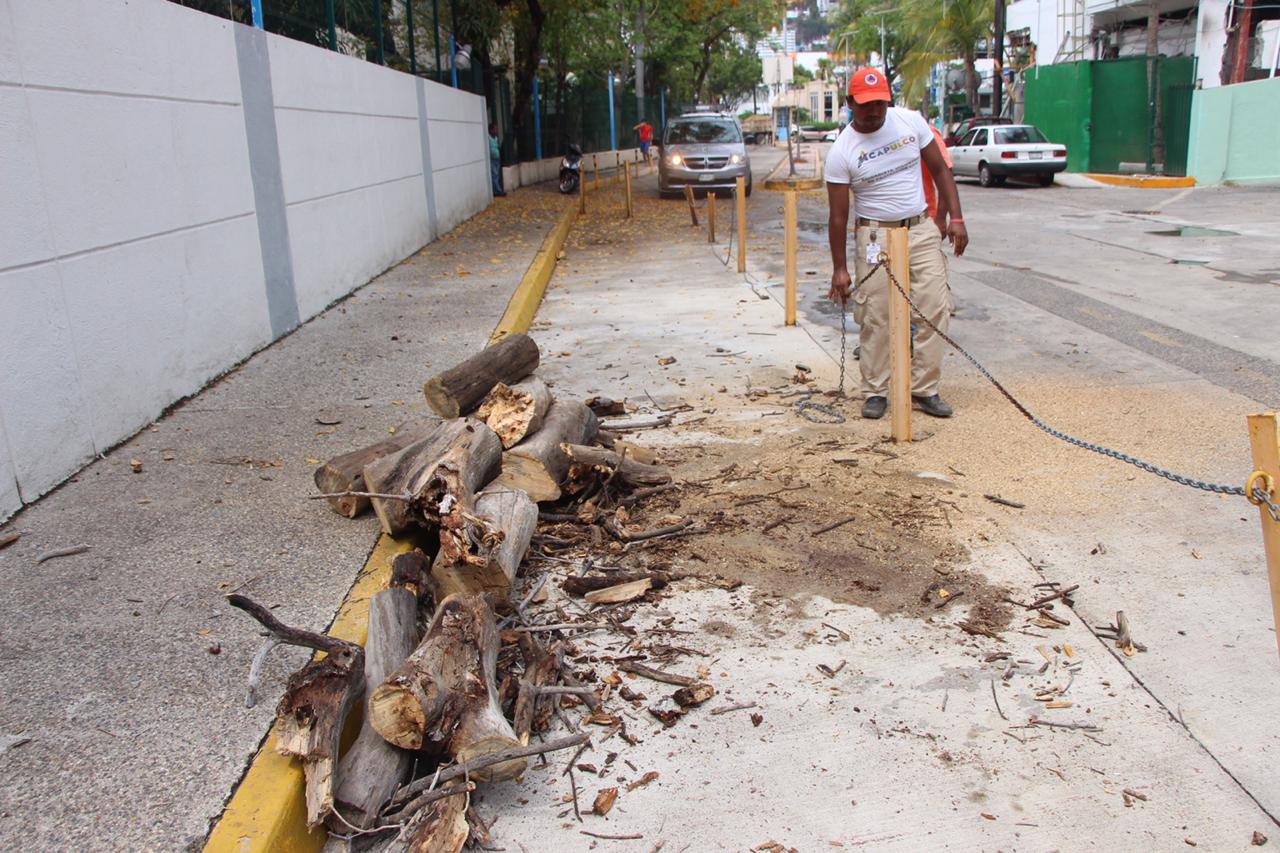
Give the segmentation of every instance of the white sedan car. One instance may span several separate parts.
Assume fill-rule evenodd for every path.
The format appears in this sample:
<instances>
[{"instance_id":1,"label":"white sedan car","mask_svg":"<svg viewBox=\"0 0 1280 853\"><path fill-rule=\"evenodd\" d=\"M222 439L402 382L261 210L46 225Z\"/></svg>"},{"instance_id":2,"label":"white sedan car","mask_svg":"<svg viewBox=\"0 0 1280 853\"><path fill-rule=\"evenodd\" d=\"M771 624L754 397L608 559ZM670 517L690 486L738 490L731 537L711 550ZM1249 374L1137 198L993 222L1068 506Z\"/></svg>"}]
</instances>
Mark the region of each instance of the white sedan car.
<instances>
[{"instance_id":1,"label":"white sedan car","mask_svg":"<svg viewBox=\"0 0 1280 853\"><path fill-rule=\"evenodd\" d=\"M977 177L983 187L1002 185L1009 176L1037 179L1042 187L1052 185L1055 173L1065 170L1067 163L1066 147L1049 142L1037 128L1031 125L997 125L973 128L949 150L955 175Z\"/></svg>"}]
</instances>

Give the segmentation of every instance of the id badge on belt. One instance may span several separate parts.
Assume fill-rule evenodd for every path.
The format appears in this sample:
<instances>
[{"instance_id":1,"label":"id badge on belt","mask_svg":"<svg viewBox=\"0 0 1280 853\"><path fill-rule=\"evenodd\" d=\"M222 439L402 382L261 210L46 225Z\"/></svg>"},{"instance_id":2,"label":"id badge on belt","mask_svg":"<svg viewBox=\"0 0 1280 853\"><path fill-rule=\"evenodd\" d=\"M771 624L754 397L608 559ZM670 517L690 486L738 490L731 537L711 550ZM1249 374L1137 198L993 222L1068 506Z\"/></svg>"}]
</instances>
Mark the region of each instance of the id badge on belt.
<instances>
[{"instance_id":1,"label":"id badge on belt","mask_svg":"<svg viewBox=\"0 0 1280 853\"><path fill-rule=\"evenodd\" d=\"M869 266L873 266L879 263L881 254L881 248L877 241L877 231L871 230L869 237L869 241L865 248L865 263Z\"/></svg>"}]
</instances>

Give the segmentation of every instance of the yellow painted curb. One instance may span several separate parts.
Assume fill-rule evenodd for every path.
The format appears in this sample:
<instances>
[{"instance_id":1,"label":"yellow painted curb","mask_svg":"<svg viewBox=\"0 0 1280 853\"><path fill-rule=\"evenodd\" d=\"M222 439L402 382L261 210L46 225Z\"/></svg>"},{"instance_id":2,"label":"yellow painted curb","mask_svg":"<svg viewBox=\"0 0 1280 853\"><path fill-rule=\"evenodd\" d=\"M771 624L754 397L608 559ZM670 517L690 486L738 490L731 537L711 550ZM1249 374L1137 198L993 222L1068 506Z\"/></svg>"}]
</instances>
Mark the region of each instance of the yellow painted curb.
<instances>
[{"instance_id":1,"label":"yellow painted curb","mask_svg":"<svg viewBox=\"0 0 1280 853\"><path fill-rule=\"evenodd\" d=\"M307 828L303 773L300 762L275 752L277 730L273 727L214 828L204 848L205 853L310 853L322 850L328 834L322 826L312 831ZM382 535L344 600L328 632L332 636L364 645L367 639L369 603L372 596L386 586L394 557L412 549L413 544ZM357 724L362 714L363 703L358 703L353 715Z\"/></svg>"},{"instance_id":2,"label":"yellow painted curb","mask_svg":"<svg viewBox=\"0 0 1280 853\"><path fill-rule=\"evenodd\" d=\"M555 267L557 258L565 243L571 227L577 216L577 196L567 203L556 225L545 239L513 294L502 317L490 338L490 345L513 333L526 332L530 327Z\"/></svg>"},{"instance_id":3,"label":"yellow painted curb","mask_svg":"<svg viewBox=\"0 0 1280 853\"><path fill-rule=\"evenodd\" d=\"M1158 188L1165 189L1194 187L1197 183L1193 177L1154 176L1138 175L1118 175L1094 173L1083 173L1085 177L1108 185L1143 188Z\"/></svg>"}]
</instances>

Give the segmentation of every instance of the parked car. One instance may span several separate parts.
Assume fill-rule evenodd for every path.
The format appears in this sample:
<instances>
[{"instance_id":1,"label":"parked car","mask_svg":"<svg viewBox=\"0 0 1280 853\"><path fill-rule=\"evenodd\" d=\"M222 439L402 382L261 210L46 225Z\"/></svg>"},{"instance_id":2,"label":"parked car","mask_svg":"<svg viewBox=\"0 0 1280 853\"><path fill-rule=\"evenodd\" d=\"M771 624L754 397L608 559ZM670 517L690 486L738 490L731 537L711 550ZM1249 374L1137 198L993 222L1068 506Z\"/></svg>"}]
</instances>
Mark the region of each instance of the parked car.
<instances>
[{"instance_id":1,"label":"parked car","mask_svg":"<svg viewBox=\"0 0 1280 853\"><path fill-rule=\"evenodd\" d=\"M997 125L1013 125L1013 119L1001 116L983 115L965 119L954 125L949 133L944 136L944 143L949 147L954 146L970 132L974 127Z\"/></svg>"},{"instance_id":2,"label":"parked car","mask_svg":"<svg viewBox=\"0 0 1280 853\"><path fill-rule=\"evenodd\" d=\"M659 191L664 196L680 192L687 186L710 190L733 189L739 176L745 178L747 196L752 192L751 168L740 125L733 116L711 113L685 114L669 121L662 139L659 161Z\"/></svg>"},{"instance_id":3,"label":"parked car","mask_svg":"<svg viewBox=\"0 0 1280 853\"><path fill-rule=\"evenodd\" d=\"M1041 186L1051 186L1055 174L1064 170L1067 164L1067 152L1065 146L1052 143L1033 125L1001 125L972 128L950 151L955 176L976 176L983 187L1002 185L1007 177L1014 176L1038 179Z\"/></svg>"},{"instance_id":4,"label":"parked car","mask_svg":"<svg viewBox=\"0 0 1280 853\"><path fill-rule=\"evenodd\" d=\"M825 142L834 142L840 133L841 128L833 128L825 133L821 140Z\"/></svg>"},{"instance_id":5,"label":"parked car","mask_svg":"<svg viewBox=\"0 0 1280 853\"><path fill-rule=\"evenodd\" d=\"M799 141L808 142L821 141L826 134L826 131L810 126L800 126L798 136Z\"/></svg>"}]
</instances>

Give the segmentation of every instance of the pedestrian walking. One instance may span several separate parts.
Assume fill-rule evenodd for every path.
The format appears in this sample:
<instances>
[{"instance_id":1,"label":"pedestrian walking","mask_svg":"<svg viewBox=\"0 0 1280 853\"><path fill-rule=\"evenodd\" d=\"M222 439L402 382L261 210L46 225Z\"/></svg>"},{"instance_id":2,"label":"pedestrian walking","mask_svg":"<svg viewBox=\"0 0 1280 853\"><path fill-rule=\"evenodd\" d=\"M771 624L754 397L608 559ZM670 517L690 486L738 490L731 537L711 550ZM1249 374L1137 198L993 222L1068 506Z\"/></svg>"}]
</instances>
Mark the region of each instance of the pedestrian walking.
<instances>
[{"instance_id":1,"label":"pedestrian walking","mask_svg":"<svg viewBox=\"0 0 1280 853\"><path fill-rule=\"evenodd\" d=\"M502 175L500 145L497 124L490 123L488 140L491 177L494 197L501 197L506 195L502 183Z\"/></svg>"},{"instance_id":2,"label":"pedestrian walking","mask_svg":"<svg viewBox=\"0 0 1280 853\"><path fill-rule=\"evenodd\" d=\"M945 333L950 314L941 230L959 257L969 242L954 181L928 123L917 112L892 106L892 98L885 76L876 68L861 68L850 79L847 102L852 114L851 126L839 136L829 152L824 174L829 202L829 242L833 268L829 297L843 306L849 298L852 282L846 261L851 189L855 219L855 274L860 282L876 265L887 246L888 228L909 227L909 261L911 298L929 323L917 322L914 330L911 385L913 402L933 417L950 417L954 412L939 393L944 342L933 327ZM854 317L860 332L860 361L863 418L878 419L886 412L890 354L888 274L882 267L854 291ZM936 227L927 210L921 172L922 162L936 184L940 209L948 219L943 228Z\"/></svg>"},{"instance_id":3,"label":"pedestrian walking","mask_svg":"<svg viewBox=\"0 0 1280 853\"><path fill-rule=\"evenodd\" d=\"M638 132L640 150L646 165L650 165L650 149L654 130L653 126L643 119L637 125L633 126L633 131Z\"/></svg>"}]
</instances>

